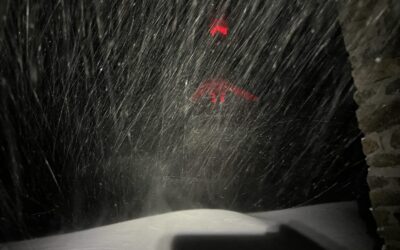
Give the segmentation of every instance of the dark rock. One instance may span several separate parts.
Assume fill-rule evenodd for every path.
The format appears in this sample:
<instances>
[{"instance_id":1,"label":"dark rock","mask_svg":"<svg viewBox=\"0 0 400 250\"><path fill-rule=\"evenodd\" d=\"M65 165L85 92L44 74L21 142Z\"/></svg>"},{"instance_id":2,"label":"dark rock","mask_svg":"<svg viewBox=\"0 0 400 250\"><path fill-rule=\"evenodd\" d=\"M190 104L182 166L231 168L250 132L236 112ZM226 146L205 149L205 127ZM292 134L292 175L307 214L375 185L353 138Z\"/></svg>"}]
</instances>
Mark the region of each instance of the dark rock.
<instances>
[{"instance_id":1,"label":"dark rock","mask_svg":"<svg viewBox=\"0 0 400 250\"><path fill-rule=\"evenodd\" d=\"M385 93L389 95L398 94L400 94L400 79L397 79L391 82L387 85Z\"/></svg>"},{"instance_id":2,"label":"dark rock","mask_svg":"<svg viewBox=\"0 0 400 250\"><path fill-rule=\"evenodd\" d=\"M370 188L373 189L381 188L389 184L389 181L385 178L384 177L368 176L368 178L367 180Z\"/></svg>"},{"instance_id":3,"label":"dark rock","mask_svg":"<svg viewBox=\"0 0 400 250\"><path fill-rule=\"evenodd\" d=\"M398 190L384 190L378 189L380 190L372 190L370 193L371 202L374 207L385 206L393 206L400 205L400 191Z\"/></svg>"},{"instance_id":4,"label":"dark rock","mask_svg":"<svg viewBox=\"0 0 400 250\"><path fill-rule=\"evenodd\" d=\"M372 89L368 89L366 90L360 90L356 91L353 97L357 104L361 105L362 104L370 98L376 94L376 92Z\"/></svg>"},{"instance_id":5,"label":"dark rock","mask_svg":"<svg viewBox=\"0 0 400 250\"><path fill-rule=\"evenodd\" d=\"M390 214L387 210L383 209L374 209L372 212L373 215L378 225L387 225L388 223L389 214Z\"/></svg>"},{"instance_id":6,"label":"dark rock","mask_svg":"<svg viewBox=\"0 0 400 250\"><path fill-rule=\"evenodd\" d=\"M396 222L400 224L400 210L399 210L397 212L396 210L393 214L393 217L398 221Z\"/></svg>"},{"instance_id":7,"label":"dark rock","mask_svg":"<svg viewBox=\"0 0 400 250\"><path fill-rule=\"evenodd\" d=\"M400 227L398 226L385 226L381 228L378 228L378 234L385 238L389 238L392 240L400 240Z\"/></svg>"},{"instance_id":8,"label":"dark rock","mask_svg":"<svg viewBox=\"0 0 400 250\"><path fill-rule=\"evenodd\" d=\"M374 106L365 106L356 111L359 118L359 127L364 133L368 133L377 131L381 131L390 127L396 124L400 123L400 100L397 100L391 103L383 105L380 105L380 107L374 108Z\"/></svg>"},{"instance_id":9,"label":"dark rock","mask_svg":"<svg viewBox=\"0 0 400 250\"><path fill-rule=\"evenodd\" d=\"M392 147L398 149L400 149L400 128L397 128L393 133L391 137L391 141L390 142Z\"/></svg>"},{"instance_id":10,"label":"dark rock","mask_svg":"<svg viewBox=\"0 0 400 250\"><path fill-rule=\"evenodd\" d=\"M367 162L369 166L374 167L380 168L383 167L390 167L398 165L400 165L400 155L398 154L375 154L367 157Z\"/></svg>"},{"instance_id":11,"label":"dark rock","mask_svg":"<svg viewBox=\"0 0 400 250\"><path fill-rule=\"evenodd\" d=\"M361 142L362 142L362 146L364 154L366 155L370 154L374 152L379 148L378 143L370 138L363 138Z\"/></svg>"},{"instance_id":12,"label":"dark rock","mask_svg":"<svg viewBox=\"0 0 400 250\"><path fill-rule=\"evenodd\" d=\"M387 250L400 250L400 247L398 247L391 245L386 245L384 249Z\"/></svg>"}]
</instances>

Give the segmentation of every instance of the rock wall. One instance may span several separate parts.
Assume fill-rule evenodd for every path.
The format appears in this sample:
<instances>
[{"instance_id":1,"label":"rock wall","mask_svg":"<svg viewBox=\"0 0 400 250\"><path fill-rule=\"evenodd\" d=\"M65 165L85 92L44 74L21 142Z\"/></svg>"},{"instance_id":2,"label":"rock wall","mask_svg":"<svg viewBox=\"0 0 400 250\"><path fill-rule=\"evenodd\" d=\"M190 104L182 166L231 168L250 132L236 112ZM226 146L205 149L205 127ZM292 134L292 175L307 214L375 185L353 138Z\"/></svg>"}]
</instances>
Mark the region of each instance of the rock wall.
<instances>
[{"instance_id":1,"label":"rock wall","mask_svg":"<svg viewBox=\"0 0 400 250\"><path fill-rule=\"evenodd\" d=\"M357 89L354 98L358 105L357 116L359 127L364 134L362 145L369 166L368 181L370 188L371 210L377 223L379 235L385 240L384 250L400 250L400 244L400 56L400 0L342 0L339 5L339 17L346 46L352 66L352 75Z\"/></svg>"}]
</instances>

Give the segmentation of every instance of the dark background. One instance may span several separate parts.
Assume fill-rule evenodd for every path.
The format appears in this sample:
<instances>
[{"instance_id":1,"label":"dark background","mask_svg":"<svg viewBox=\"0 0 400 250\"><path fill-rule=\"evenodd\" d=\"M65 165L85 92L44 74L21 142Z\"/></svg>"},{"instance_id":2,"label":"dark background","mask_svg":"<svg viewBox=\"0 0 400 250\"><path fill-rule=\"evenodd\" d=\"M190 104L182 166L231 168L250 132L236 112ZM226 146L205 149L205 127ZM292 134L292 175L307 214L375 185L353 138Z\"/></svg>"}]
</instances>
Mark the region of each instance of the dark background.
<instances>
[{"instance_id":1,"label":"dark background","mask_svg":"<svg viewBox=\"0 0 400 250\"><path fill-rule=\"evenodd\" d=\"M352 98L354 90L348 61L333 1L286 1L218 2L214 1L165 3L161 1L37 1L3 1L3 18L1 22L0 71L1 75L0 150L1 163L0 174L0 239L4 241L20 239L87 228L170 210L202 207L223 208L246 212L268 210L328 202L358 199L365 210L368 206L365 163L355 116L356 106ZM208 100L193 104L188 99L202 81L215 77L222 78L259 96L259 102L249 103L230 97L221 109L212 110ZM227 38L210 38L207 27L214 16L223 16L231 28ZM200 135L193 137L193 131L199 131Z\"/></svg>"}]
</instances>

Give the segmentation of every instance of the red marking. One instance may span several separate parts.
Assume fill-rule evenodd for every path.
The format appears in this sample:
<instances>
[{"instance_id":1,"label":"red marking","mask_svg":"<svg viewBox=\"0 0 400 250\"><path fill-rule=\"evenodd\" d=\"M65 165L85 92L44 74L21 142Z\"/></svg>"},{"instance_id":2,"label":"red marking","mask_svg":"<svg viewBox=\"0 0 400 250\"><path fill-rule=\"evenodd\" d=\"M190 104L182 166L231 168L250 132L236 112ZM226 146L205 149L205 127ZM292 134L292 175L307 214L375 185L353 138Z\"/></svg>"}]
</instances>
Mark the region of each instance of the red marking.
<instances>
[{"instance_id":1,"label":"red marking","mask_svg":"<svg viewBox=\"0 0 400 250\"><path fill-rule=\"evenodd\" d=\"M221 18L219 19L214 19L211 25L210 26L210 33L213 38L216 34L220 34L225 37L229 34L228 33L229 30L227 22Z\"/></svg>"},{"instance_id":2,"label":"red marking","mask_svg":"<svg viewBox=\"0 0 400 250\"><path fill-rule=\"evenodd\" d=\"M217 103L219 98L219 103L225 103L225 97L227 92L231 92L235 95L245 99L249 101L255 101L259 98L248 91L231 84L226 81L222 80L209 80L202 83L197 89L190 99L193 101L197 101L205 95L209 95L211 103Z\"/></svg>"}]
</instances>

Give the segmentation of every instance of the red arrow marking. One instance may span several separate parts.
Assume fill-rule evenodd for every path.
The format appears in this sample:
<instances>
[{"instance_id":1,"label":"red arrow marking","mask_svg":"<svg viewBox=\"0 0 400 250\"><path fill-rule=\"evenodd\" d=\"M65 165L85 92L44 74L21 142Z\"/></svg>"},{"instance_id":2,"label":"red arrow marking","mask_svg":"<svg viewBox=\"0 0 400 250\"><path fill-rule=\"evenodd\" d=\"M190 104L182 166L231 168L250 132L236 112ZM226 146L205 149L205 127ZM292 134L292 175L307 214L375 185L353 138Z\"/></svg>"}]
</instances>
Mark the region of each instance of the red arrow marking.
<instances>
[{"instance_id":1,"label":"red arrow marking","mask_svg":"<svg viewBox=\"0 0 400 250\"><path fill-rule=\"evenodd\" d=\"M229 29L227 24L225 20L221 19L214 19L211 25L210 26L210 33L213 38L216 34L220 34L225 37L229 34L228 33Z\"/></svg>"},{"instance_id":2,"label":"red arrow marking","mask_svg":"<svg viewBox=\"0 0 400 250\"><path fill-rule=\"evenodd\" d=\"M210 101L217 104L219 96L219 103L225 103L225 97L227 92L231 92L235 95L245 99L249 101L255 101L259 98L248 91L233 85L223 80L209 80L202 83L197 89L190 99L193 101L197 101L206 95L210 95Z\"/></svg>"},{"instance_id":3,"label":"red arrow marking","mask_svg":"<svg viewBox=\"0 0 400 250\"><path fill-rule=\"evenodd\" d=\"M223 36L227 36L228 32L228 29L225 27L220 26L216 26L214 27L210 30L210 33L213 38L217 33L221 33Z\"/></svg>"}]
</instances>

